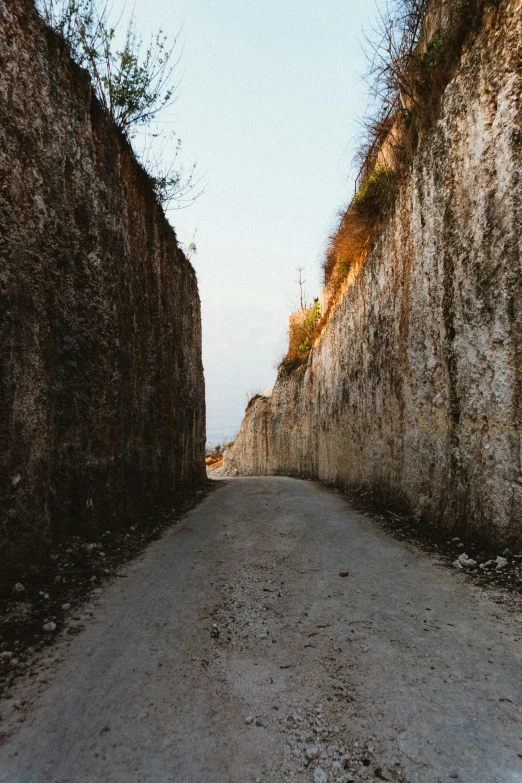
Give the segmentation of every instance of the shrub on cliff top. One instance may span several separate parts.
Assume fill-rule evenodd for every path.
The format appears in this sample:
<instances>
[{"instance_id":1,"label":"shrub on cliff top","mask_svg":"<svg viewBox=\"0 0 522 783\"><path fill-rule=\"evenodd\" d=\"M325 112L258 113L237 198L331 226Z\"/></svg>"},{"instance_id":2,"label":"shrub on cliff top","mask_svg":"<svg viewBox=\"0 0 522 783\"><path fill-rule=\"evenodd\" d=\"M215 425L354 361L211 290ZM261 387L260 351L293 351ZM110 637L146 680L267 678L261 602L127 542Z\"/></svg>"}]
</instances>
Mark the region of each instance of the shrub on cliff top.
<instances>
[{"instance_id":1,"label":"shrub on cliff top","mask_svg":"<svg viewBox=\"0 0 522 783\"><path fill-rule=\"evenodd\" d=\"M304 322L303 327L305 335L303 341L299 347L298 350L299 355L304 356L310 351L314 340L321 317L321 310L319 301L315 300L312 306L310 314Z\"/></svg>"},{"instance_id":2,"label":"shrub on cliff top","mask_svg":"<svg viewBox=\"0 0 522 783\"><path fill-rule=\"evenodd\" d=\"M480 18L484 0L389 0L378 18L377 27L366 37L369 65L367 78L370 88L370 111L364 122L365 133L356 158L359 164L358 189L348 207L342 214L339 226L330 239L323 263L325 284L339 285L367 249L377 222L393 201L400 179L407 170L415 152L420 134L431 126L437 114L441 96L458 63L464 42Z\"/></svg>"},{"instance_id":3,"label":"shrub on cliff top","mask_svg":"<svg viewBox=\"0 0 522 783\"><path fill-rule=\"evenodd\" d=\"M383 166L376 169L365 177L361 186L354 198L353 203L354 210L360 215L364 217L374 217L381 213L387 205L395 187L397 176L397 172L390 168Z\"/></svg>"},{"instance_id":4,"label":"shrub on cliff top","mask_svg":"<svg viewBox=\"0 0 522 783\"><path fill-rule=\"evenodd\" d=\"M129 22L120 48L116 48L115 38L117 26L111 27L107 3L102 4L92 0L39 0L39 9L46 23L62 35L69 45L73 59L89 70L99 99L118 127L128 135L136 126L149 124L161 110L171 105L175 98L177 84L174 79L174 69L178 62L174 57L177 37L170 44L161 29L144 48L142 37L138 34L133 17Z\"/></svg>"},{"instance_id":5,"label":"shrub on cliff top","mask_svg":"<svg viewBox=\"0 0 522 783\"><path fill-rule=\"evenodd\" d=\"M309 311L308 315L300 327L294 329L291 335L290 343L288 351L282 361L282 363L296 359L300 360L306 358L311 349L318 334L318 329L321 319L321 309L319 301L315 300Z\"/></svg>"},{"instance_id":6,"label":"shrub on cliff top","mask_svg":"<svg viewBox=\"0 0 522 783\"><path fill-rule=\"evenodd\" d=\"M45 22L65 39L69 46L72 58L89 71L96 94L105 110L120 130L130 138L134 138L139 127L148 126L175 101L178 84L175 78L175 70L180 58L176 55L177 37L170 41L160 29L145 46L131 16L118 48L116 41L119 19L113 27L109 21L109 5L101 0L37 0L38 8ZM162 147L152 140L163 134L157 130L144 143L140 157L143 165L151 177L152 185L161 205L166 208L174 203L178 208L190 203L200 194L193 192L198 183L195 179L195 163L187 170L180 163L181 141L168 134Z\"/></svg>"}]
</instances>

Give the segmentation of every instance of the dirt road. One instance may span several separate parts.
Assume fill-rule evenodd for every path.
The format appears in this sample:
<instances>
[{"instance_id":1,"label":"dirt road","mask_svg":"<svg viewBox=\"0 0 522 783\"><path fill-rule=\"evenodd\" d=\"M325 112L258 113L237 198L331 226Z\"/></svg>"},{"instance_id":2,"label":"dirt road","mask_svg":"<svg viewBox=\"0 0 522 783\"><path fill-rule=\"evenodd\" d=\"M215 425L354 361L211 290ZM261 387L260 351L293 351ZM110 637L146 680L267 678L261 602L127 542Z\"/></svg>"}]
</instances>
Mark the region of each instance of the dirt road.
<instances>
[{"instance_id":1,"label":"dirt road","mask_svg":"<svg viewBox=\"0 0 522 783\"><path fill-rule=\"evenodd\" d=\"M83 612L88 624L80 636L65 636L52 651L39 679L46 679L22 723L0 751L1 783L259 783L400 780L419 783L459 780L468 783L522 782L522 687L520 619L430 557L388 537L375 523L349 508L346 501L310 482L281 478L250 478L229 480L137 560ZM19 687L12 699L31 698L38 686L34 680ZM10 703L3 713L19 715Z\"/></svg>"}]
</instances>

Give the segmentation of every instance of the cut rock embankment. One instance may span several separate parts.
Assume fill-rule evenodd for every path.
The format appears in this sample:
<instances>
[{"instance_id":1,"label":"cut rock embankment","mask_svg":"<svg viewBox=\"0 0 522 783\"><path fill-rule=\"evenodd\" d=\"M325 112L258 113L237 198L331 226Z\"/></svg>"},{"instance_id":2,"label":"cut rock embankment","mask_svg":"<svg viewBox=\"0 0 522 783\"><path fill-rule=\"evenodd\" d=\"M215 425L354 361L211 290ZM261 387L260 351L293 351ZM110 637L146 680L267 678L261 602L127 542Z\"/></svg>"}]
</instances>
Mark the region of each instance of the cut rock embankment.
<instances>
[{"instance_id":1,"label":"cut rock embankment","mask_svg":"<svg viewBox=\"0 0 522 783\"><path fill-rule=\"evenodd\" d=\"M0 391L0 547L4 577L10 572L16 582L19 568L42 559L52 543L71 533L98 535L116 525L136 523L155 506L167 508L179 491L204 481L205 408L201 345L200 303L195 272L178 245L176 237L154 195L149 177L136 161L128 142L102 110L86 72L72 62L65 42L44 25L30 0L0 0Z\"/></svg>"},{"instance_id":2,"label":"cut rock embankment","mask_svg":"<svg viewBox=\"0 0 522 783\"><path fill-rule=\"evenodd\" d=\"M407 509L420 520L515 547L522 541L522 378L519 365L522 351L522 0L503 0L486 5L480 29L464 46L460 63L443 94L437 122L422 138L407 177L400 183L393 208L382 220L362 267L336 308L307 359L293 369L282 365L271 398L257 398L246 412L239 436L225 454L225 471L230 474L307 476L352 487L364 487Z\"/></svg>"}]
</instances>

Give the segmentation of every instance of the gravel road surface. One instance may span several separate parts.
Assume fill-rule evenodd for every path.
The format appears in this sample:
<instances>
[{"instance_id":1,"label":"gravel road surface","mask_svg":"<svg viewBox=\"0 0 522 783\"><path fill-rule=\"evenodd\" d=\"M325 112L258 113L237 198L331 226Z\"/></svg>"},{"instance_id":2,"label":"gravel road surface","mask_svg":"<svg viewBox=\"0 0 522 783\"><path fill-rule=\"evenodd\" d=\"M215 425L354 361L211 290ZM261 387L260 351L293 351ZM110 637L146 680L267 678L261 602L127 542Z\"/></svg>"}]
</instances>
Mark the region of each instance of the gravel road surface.
<instances>
[{"instance_id":1,"label":"gravel road surface","mask_svg":"<svg viewBox=\"0 0 522 783\"><path fill-rule=\"evenodd\" d=\"M40 675L19 684L3 707L4 723L15 728L0 750L0 782L5 783L251 783L380 781L494 783L522 782L522 630L519 616L429 556L386 535L373 520L351 509L344 499L311 482L267 477L229 479L155 543L83 609L84 630L78 636L63 634L41 663Z\"/></svg>"}]
</instances>

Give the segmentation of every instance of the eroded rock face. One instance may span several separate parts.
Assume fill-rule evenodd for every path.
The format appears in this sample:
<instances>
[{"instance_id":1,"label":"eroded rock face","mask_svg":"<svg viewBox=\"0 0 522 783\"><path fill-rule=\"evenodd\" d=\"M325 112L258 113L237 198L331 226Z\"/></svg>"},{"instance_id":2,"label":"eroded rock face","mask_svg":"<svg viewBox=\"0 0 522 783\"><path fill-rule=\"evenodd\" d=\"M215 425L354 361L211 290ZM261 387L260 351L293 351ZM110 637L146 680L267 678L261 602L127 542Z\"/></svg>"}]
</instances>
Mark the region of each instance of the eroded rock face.
<instances>
[{"instance_id":1,"label":"eroded rock face","mask_svg":"<svg viewBox=\"0 0 522 783\"><path fill-rule=\"evenodd\" d=\"M486 10L483 28L464 51L460 67L445 91L440 119L422 141L408 178L402 185L393 211L381 229L363 269L338 306L306 364L290 373L280 372L271 401L258 401L247 414L235 446L226 453L225 466L246 474L283 473L367 486L405 501L424 517L448 526L458 524L495 538L522 537L521 411L522 280L522 1L514 0Z\"/></svg>"},{"instance_id":2,"label":"eroded rock face","mask_svg":"<svg viewBox=\"0 0 522 783\"><path fill-rule=\"evenodd\" d=\"M176 490L203 480L205 429L204 386L201 358L200 304L194 271L184 255L125 139L102 114L86 73L71 62L66 47L39 19L30 0L0 0L0 341L0 544L5 564L30 556L63 530L89 529L114 519L135 519L158 503L168 502Z\"/></svg>"}]
</instances>

